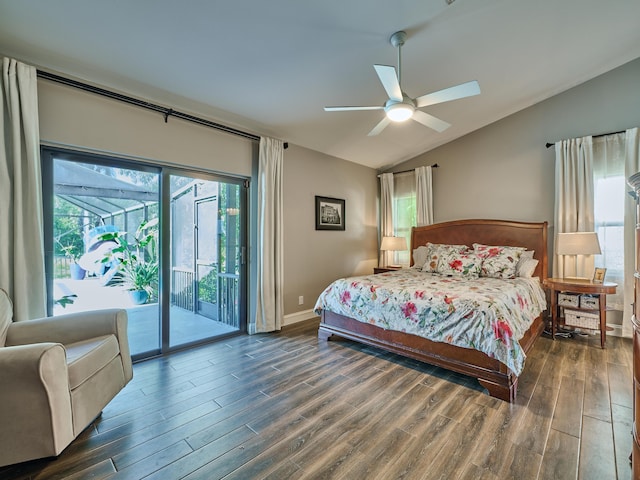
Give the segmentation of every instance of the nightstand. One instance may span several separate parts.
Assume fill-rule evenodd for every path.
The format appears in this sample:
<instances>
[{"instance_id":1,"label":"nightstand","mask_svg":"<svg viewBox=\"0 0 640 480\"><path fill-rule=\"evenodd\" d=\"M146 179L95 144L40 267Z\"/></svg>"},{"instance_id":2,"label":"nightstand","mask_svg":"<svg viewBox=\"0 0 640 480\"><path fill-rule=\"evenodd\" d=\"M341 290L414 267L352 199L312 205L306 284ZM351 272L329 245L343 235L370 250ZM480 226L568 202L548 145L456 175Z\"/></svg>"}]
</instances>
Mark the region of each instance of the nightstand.
<instances>
[{"instance_id":1,"label":"nightstand","mask_svg":"<svg viewBox=\"0 0 640 480\"><path fill-rule=\"evenodd\" d=\"M389 266L387 267L374 267L374 274L377 274L399 270L403 267L395 267Z\"/></svg>"},{"instance_id":2,"label":"nightstand","mask_svg":"<svg viewBox=\"0 0 640 480\"><path fill-rule=\"evenodd\" d=\"M581 326L578 328L583 328L600 330L601 344L601 348L605 348L606 336L606 294L615 294L617 286L617 284L611 282L595 283L589 280L558 278L548 278L543 281L543 285L551 291L552 338L555 339L556 330L559 318L565 319L559 315L559 308L563 306L558 304L558 294L573 294L578 295L582 294L591 295L598 299L598 304L597 308L584 308L579 305L573 306L564 305L565 309L578 313L583 312L587 314L597 314L599 322L599 328Z\"/></svg>"}]
</instances>

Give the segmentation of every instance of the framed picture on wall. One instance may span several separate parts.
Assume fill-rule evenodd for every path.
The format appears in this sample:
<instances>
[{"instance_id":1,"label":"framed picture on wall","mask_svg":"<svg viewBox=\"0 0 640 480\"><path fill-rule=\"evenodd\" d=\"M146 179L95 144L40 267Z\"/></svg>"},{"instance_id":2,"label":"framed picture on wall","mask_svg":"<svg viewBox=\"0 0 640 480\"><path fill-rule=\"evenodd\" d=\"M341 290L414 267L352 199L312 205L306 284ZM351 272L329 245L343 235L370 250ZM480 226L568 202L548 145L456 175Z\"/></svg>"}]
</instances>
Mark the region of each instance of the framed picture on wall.
<instances>
[{"instance_id":1,"label":"framed picture on wall","mask_svg":"<svg viewBox=\"0 0 640 480\"><path fill-rule=\"evenodd\" d=\"M345 230L345 200L321 196L315 196L315 208L316 230Z\"/></svg>"}]
</instances>

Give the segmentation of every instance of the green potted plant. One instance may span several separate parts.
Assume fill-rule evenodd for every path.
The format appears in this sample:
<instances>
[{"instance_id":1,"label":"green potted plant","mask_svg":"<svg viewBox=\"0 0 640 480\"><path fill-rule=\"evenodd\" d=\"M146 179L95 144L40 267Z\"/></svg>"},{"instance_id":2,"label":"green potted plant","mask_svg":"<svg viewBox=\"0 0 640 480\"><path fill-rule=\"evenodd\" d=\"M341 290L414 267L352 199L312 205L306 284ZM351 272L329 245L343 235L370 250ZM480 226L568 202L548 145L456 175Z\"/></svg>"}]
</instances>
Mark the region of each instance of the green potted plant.
<instances>
[{"instance_id":1,"label":"green potted plant","mask_svg":"<svg viewBox=\"0 0 640 480\"><path fill-rule=\"evenodd\" d=\"M66 257L70 259L69 270L70 268L70 275L73 280L81 280L85 278L86 272L78 263L78 261L82 255L82 253L78 247L72 243L68 245L60 247L64 253Z\"/></svg>"},{"instance_id":2,"label":"green potted plant","mask_svg":"<svg viewBox=\"0 0 640 480\"><path fill-rule=\"evenodd\" d=\"M114 242L118 245L107 253L102 260L103 263L111 263L117 265L117 271L109 285L113 286L118 285L124 286L129 292L133 303L138 305L146 303L157 298L157 293L159 266L157 250L157 219L148 222L143 221L138 228L131 243L127 240L126 232L113 232L105 233L100 236L101 240Z\"/></svg>"}]
</instances>

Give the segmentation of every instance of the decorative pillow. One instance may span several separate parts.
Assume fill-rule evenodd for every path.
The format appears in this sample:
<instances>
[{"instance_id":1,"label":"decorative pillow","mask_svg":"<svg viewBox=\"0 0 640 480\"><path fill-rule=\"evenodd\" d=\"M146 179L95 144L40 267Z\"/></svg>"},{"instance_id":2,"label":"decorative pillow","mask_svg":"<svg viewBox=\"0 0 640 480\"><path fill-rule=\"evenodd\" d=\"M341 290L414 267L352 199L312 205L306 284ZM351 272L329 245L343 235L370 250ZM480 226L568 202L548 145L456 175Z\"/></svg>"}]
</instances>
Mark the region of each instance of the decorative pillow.
<instances>
[{"instance_id":1,"label":"decorative pillow","mask_svg":"<svg viewBox=\"0 0 640 480\"><path fill-rule=\"evenodd\" d=\"M467 245L456 245L438 244L426 243L427 251L426 260L422 269L422 272L437 273L438 267L438 260L441 255L446 252L449 251L463 252L468 250Z\"/></svg>"},{"instance_id":2,"label":"decorative pillow","mask_svg":"<svg viewBox=\"0 0 640 480\"><path fill-rule=\"evenodd\" d=\"M537 259L526 259L523 263L519 268L517 275L519 277L528 278L532 277L537 266L539 262Z\"/></svg>"},{"instance_id":3,"label":"decorative pillow","mask_svg":"<svg viewBox=\"0 0 640 480\"><path fill-rule=\"evenodd\" d=\"M454 249L443 251L438 260L437 274L461 277L470 277L475 278L479 277L482 263L482 259L472 251L464 252L460 252Z\"/></svg>"},{"instance_id":4,"label":"decorative pillow","mask_svg":"<svg viewBox=\"0 0 640 480\"><path fill-rule=\"evenodd\" d=\"M482 259L481 276L493 278L501 278L512 279L516 277L516 266L522 254L526 249L523 247L497 246L490 246L479 244L473 244L474 252Z\"/></svg>"},{"instance_id":5,"label":"decorative pillow","mask_svg":"<svg viewBox=\"0 0 640 480\"><path fill-rule=\"evenodd\" d=\"M516 266L516 276L521 276L520 274L520 270L524 264L525 261L533 259L534 251L532 250L523 251L518 262Z\"/></svg>"},{"instance_id":6,"label":"decorative pillow","mask_svg":"<svg viewBox=\"0 0 640 480\"><path fill-rule=\"evenodd\" d=\"M413 267L417 269L422 269L427 259L428 252L428 248L425 246L420 246L413 250L413 263L414 261Z\"/></svg>"}]
</instances>

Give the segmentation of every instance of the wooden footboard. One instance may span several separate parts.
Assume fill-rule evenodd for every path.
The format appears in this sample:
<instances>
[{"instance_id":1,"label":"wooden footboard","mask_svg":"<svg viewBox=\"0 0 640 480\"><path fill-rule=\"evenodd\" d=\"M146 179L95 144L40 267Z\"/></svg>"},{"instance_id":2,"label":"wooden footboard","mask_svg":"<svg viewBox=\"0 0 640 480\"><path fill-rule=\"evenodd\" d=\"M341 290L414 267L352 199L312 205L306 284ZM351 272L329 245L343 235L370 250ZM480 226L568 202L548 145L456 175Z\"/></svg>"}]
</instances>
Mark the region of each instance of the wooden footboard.
<instances>
[{"instance_id":1,"label":"wooden footboard","mask_svg":"<svg viewBox=\"0 0 640 480\"><path fill-rule=\"evenodd\" d=\"M518 378L502 363L479 351L433 341L415 335L385 329L328 311L323 311L317 338L328 341L334 335L383 349L407 357L477 378L480 384L488 390L491 396L510 402L516 399ZM539 316L520 342L525 352L529 350L543 330L544 324Z\"/></svg>"}]
</instances>

